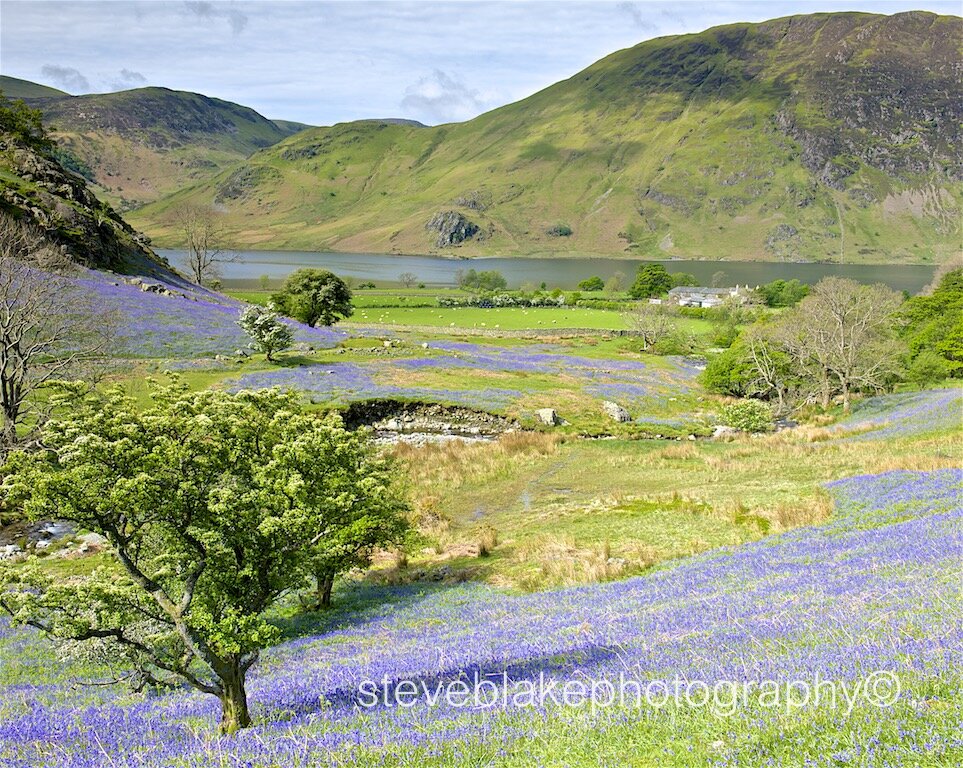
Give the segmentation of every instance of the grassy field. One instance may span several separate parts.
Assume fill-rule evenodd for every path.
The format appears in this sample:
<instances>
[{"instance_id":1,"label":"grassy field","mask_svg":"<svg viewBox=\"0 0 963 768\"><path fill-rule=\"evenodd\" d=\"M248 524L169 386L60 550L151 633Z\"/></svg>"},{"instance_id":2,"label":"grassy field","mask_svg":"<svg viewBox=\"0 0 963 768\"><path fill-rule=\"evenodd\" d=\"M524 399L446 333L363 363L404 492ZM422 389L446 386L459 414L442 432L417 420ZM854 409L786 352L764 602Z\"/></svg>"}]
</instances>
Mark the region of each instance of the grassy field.
<instances>
[{"instance_id":1,"label":"grassy field","mask_svg":"<svg viewBox=\"0 0 963 768\"><path fill-rule=\"evenodd\" d=\"M882 438L868 442L836 440L828 430L813 426L798 432L744 437L734 442L688 441L605 441L561 440L550 435L524 440L509 436L504 443L396 449L413 476L417 507L437 526L430 532L434 549L411 559L424 567L459 566L499 584L525 589L576 584L639 573L659 562L726 545L736 544L827 519L833 508L821 485L842 478L901 469L928 470L958 467L963 461L963 450L957 430L944 427L925 437ZM478 542L497 540L486 558L477 558Z\"/></svg>"},{"instance_id":2,"label":"grassy field","mask_svg":"<svg viewBox=\"0 0 963 768\"><path fill-rule=\"evenodd\" d=\"M361 326L436 327L440 329L469 329L499 331L537 330L549 332L553 329L623 330L631 328L630 315L632 304L627 302L625 311L604 310L578 307L490 308L466 307L438 307L438 296L452 295L464 297L470 295L459 291L447 291L436 289L397 289L377 291L355 291L353 298L355 313L340 326L351 328ZM708 321L677 316L675 323L680 330L694 334L704 334L712 330L713 324ZM240 300L264 305L270 300L271 291L229 290L228 295Z\"/></svg>"}]
</instances>

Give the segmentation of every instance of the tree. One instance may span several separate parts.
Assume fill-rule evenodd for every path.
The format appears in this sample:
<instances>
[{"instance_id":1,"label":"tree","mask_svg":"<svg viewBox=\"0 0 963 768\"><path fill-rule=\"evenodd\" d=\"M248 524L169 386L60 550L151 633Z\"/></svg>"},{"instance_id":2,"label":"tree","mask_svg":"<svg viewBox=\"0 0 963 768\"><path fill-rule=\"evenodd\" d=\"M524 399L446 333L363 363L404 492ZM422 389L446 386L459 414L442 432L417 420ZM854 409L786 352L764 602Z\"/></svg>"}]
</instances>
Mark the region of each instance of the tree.
<instances>
[{"instance_id":1,"label":"tree","mask_svg":"<svg viewBox=\"0 0 963 768\"><path fill-rule=\"evenodd\" d=\"M610 293L616 293L622 290L626 277L624 273L620 271L615 271L605 284L605 290Z\"/></svg>"},{"instance_id":2,"label":"tree","mask_svg":"<svg viewBox=\"0 0 963 768\"><path fill-rule=\"evenodd\" d=\"M278 640L280 632L266 615L282 596L305 585L317 549L324 541L339 541L344 527L367 518L403 517L407 509L390 462L373 449L364 433L347 431L336 414L323 419L305 412L296 394L270 390L229 393L210 390L192 393L179 384L152 390L152 404L143 410L118 390L89 396L43 428L44 451L12 454L3 490L34 519L56 517L105 536L115 556L112 566L64 581L39 568L21 565L0 569L0 608L55 639L100 644L102 650L130 666L126 680L136 687L189 685L221 700L221 731L231 733L250 724L244 680L263 649Z\"/></svg>"},{"instance_id":3,"label":"tree","mask_svg":"<svg viewBox=\"0 0 963 768\"><path fill-rule=\"evenodd\" d=\"M601 291L605 288L605 284L601 277L597 276L593 276L579 282L577 287L581 290L588 292L594 292Z\"/></svg>"},{"instance_id":4,"label":"tree","mask_svg":"<svg viewBox=\"0 0 963 768\"><path fill-rule=\"evenodd\" d=\"M409 528L408 519L399 512L400 508L395 497L386 496L383 504L368 504L347 510L341 519L338 528L318 543L314 550L311 565L316 587L315 607L322 609L331 606L333 585L337 576L352 569L369 567L374 550L402 544L407 536Z\"/></svg>"},{"instance_id":5,"label":"tree","mask_svg":"<svg viewBox=\"0 0 963 768\"><path fill-rule=\"evenodd\" d=\"M507 289L507 280L501 273L496 270L492 270L477 272L472 268L465 271L459 270L456 275L459 287L470 291L487 292L492 292Z\"/></svg>"},{"instance_id":6,"label":"tree","mask_svg":"<svg viewBox=\"0 0 963 768\"><path fill-rule=\"evenodd\" d=\"M680 272L678 273L671 273L670 275L672 282L672 287L691 286L697 286L700 284L693 274L689 273Z\"/></svg>"},{"instance_id":7,"label":"tree","mask_svg":"<svg viewBox=\"0 0 963 768\"><path fill-rule=\"evenodd\" d=\"M928 353L938 356L943 362L942 370L955 377L963 376L963 269L958 268L943 272L930 294L912 298L904 304L900 314L905 324L901 334L908 344L912 358L911 367L918 379L926 369L930 371L929 378L937 377L937 369ZM925 360L917 365L916 360L926 354Z\"/></svg>"},{"instance_id":8,"label":"tree","mask_svg":"<svg viewBox=\"0 0 963 768\"><path fill-rule=\"evenodd\" d=\"M0 218L0 409L2 416L0 427L0 456L18 441L18 427L28 420L35 423L42 417L34 397L41 389L55 380L80 376L90 379L98 362L104 359L111 342L116 321L113 313L100 306L94 294L85 291L68 276L76 266L36 230L4 214Z\"/></svg>"},{"instance_id":9,"label":"tree","mask_svg":"<svg viewBox=\"0 0 963 768\"><path fill-rule=\"evenodd\" d=\"M292 329L280 319L273 303L269 303L266 307L258 305L251 305L244 309L237 323L251 339L250 345L253 350L266 353L266 359L273 362L274 353L286 350L293 344L294 338Z\"/></svg>"},{"instance_id":10,"label":"tree","mask_svg":"<svg viewBox=\"0 0 963 768\"><path fill-rule=\"evenodd\" d=\"M822 405L826 407L835 391L842 395L845 410L849 409L853 389L860 388L879 390L884 388L899 374L899 363L904 354L904 345L895 337L896 314L901 302L900 295L883 285L863 285L853 280L836 277L828 277L821 280L796 308L782 316L780 340L784 348L792 357L796 367L814 382Z\"/></svg>"},{"instance_id":11,"label":"tree","mask_svg":"<svg viewBox=\"0 0 963 768\"><path fill-rule=\"evenodd\" d=\"M794 278L788 281L778 279L759 287L756 292L768 307L793 307L809 293L810 287Z\"/></svg>"},{"instance_id":12,"label":"tree","mask_svg":"<svg viewBox=\"0 0 963 768\"><path fill-rule=\"evenodd\" d=\"M643 350L647 350L658 343L676 332L676 326L663 307L646 302L641 304L628 316L629 324L641 338L643 343Z\"/></svg>"},{"instance_id":13,"label":"tree","mask_svg":"<svg viewBox=\"0 0 963 768\"><path fill-rule=\"evenodd\" d=\"M0 132L12 135L29 146L42 152L48 152L54 148L54 144L48 136L43 125L41 110L29 108L22 99L12 101L6 98L0 89Z\"/></svg>"},{"instance_id":14,"label":"tree","mask_svg":"<svg viewBox=\"0 0 963 768\"><path fill-rule=\"evenodd\" d=\"M172 222L180 235L187 253L188 268L194 281L201 286L218 277L218 264L236 261L237 255L226 250L224 232L215 212L211 209L192 205L186 205L174 210Z\"/></svg>"},{"instance_id":15,"label":"tree","mask_svg":"<svg viewBox=\"0 0 963 768\"><path fill-rule=\"evenodd\" d=\"M629 290L629 294L635 298L646 298L662 296L672 288L672 278L663 266L659 264L644 264L639 267L634 283Z\"/></svg>"},{"instance_id":16,"label":"tree","mask_svg":"<svg viewBox=\"0 0 963 768\"><path fill-rule=\"evenodd\" d=\"M417 275L411 272L404 272L399 275L399 280L405 288L411 288L418 280Z\"/></svg>"},{"instance_id":17,"label":"tree","mask_svg":"<svg viewBox=\"0 0 963 768\"><path fill-rule=\"evenodd\" d=\"M775 398L777 402L777 414L785 413L787 405L787 399L796 377L793 370L792 359L780 342L778 333L774 334L771 328L764 325L753 325L740 336L747 363L747 377L744 394L751 397L758 397L769 400Z\"/></svg>"},{"instance_id":18,"label":"tree","mask_svg":"<svg viewBox=\"0 0 963 768\"><path fill-rule=\"evenodd\" d=\"M738 340L733 346L709 358L705 368L700 375L700 380L707 391L714 393L739 397L748 397L754 375L749 358L743 345Z\"/></svg>"},{"instance_id":19,"label":"tree","mask_svg":"<svg viewBox=\"0 0 963 768\"><path fill-rule=\"evenodd\" d=\"M353 314L352 293L345 282L335 274L327 270L308 268L302 268L290 274L286 279L280 292L271 297L281 312L312 327L318 324L329 326L344 318L349 317Z\"/></svg>"}]
</instances>

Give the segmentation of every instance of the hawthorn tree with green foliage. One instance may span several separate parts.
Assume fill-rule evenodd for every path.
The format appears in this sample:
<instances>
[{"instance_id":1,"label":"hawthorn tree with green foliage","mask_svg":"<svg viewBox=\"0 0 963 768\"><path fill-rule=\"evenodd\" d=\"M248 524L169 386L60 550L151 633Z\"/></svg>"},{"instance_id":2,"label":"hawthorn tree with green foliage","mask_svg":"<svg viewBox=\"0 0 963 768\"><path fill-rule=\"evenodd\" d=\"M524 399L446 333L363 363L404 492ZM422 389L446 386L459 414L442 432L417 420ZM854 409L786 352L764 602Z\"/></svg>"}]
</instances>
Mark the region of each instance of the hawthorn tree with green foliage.
<instances>
[{"instance_id":1,"label":"hawthorn tree with green foliage","mask_svg":"<svg viewBox=\"0 0 963 768\"><path fill-rule=\"evenodd\" d=\"M672 277L661 264L646 264L639 267L635 280L628 293L634 298L652 298L661 296L668 292L673 286Z\"/></svg>"},{"instance_id":2,"label":"hawthorn tree with green foliage","mask_svg":"<svg viewBox=\"0 0 963 768\"><path fill-rule=\"evenodd\" d=\"M29 146L44 152L52 150L54 145L48 136L43 125L41 110L31 108L21 99L10 101L0 89L0 132L12 135Z\"/></svg>"},{"instance_id":3,"label":"hawthorn tree with green foliage","mask_svg":"<svg viewBox=\"0 0 963 768\"><path fill-rule=\"evenodd\" d=\"M593 276L578 283L578 288L583 291L590 292L602 291L605 287L605 283L600 276Z\"/></svg>"},{"instance_id":4,"label":"hawthorn tree with green foliage","mask_svg":"<svg viewBox=\"0 0 963 768\"><path fill-rule=\"evenodd\" d=\"M284 322L280 318L273 303L269 303L266 307L258 305L250 305L242 313L236 324L251 338L250 347L256 351L265 353L267 360L273 362L275 353L283 351L291 347L295 338L292 329Z\"/></svg>"},{"instance_id":5,"label":"hawthorn tree with green foliage","mask_svg":"<svg viewBox=\"0 0 963 768\"><path fill-rule=\"evenodd\" d=\"M287 277L280 292L273 296L272 300L283 314L313 327L317 325L330 326L341 319L349 317L353 314L352 293L345 281L328 270L309 268L298 269Z\"/></svg>"},{"instance_id":6,"label":"hawthorn tree with green foliage","mask_svg":"<svg viewBox=\"0 0 963 768\"><path fill-rule=\"evenodd\" d=\"M37 628L57 640L99 645L101 654L127 665L127 681L136 687L189 685L221 700L221 732L230 733L251 724L244 679L263 649L280 639L280 630L266 617L279 598L308 584L319 553L349 545L355 535L367 542L377 541L381 524L393 539L405 526L406 503L397 486L393 465L371 446L365 434L346 430L338 416L319 417L305 412L296 395L272 390L232 394L210 390L193 393L177 381L173 386L152 388L152 405L142 410L118 390L82 397L68 391L60 417L43 426L43 451L13 453L4 468L4 503L20 506L33 519L61 519L105 536L113 552L112 565L66 581L33 564L0 567L0 606L17 621Z\"/></svg>"}]
</instances>

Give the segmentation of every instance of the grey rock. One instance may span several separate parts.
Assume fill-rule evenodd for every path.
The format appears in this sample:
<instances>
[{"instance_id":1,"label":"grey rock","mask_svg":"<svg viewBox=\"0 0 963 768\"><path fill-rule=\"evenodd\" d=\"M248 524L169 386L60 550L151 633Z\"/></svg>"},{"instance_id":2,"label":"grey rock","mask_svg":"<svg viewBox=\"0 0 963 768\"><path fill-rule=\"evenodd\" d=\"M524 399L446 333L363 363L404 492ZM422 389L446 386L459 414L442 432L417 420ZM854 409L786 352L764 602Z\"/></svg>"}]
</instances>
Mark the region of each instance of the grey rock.
<instances>
[{"instance_id":1,"label":"grey rock","mask_svg":"<svg viewBox=\"0 0 963 768\"><path fill-rule=\"evenodd\" d=\"M610 401L606 401L602 403L602 409L603 413L618 423L630 422L632 420L630 414L626 409L614 402Z\"/></svg>"},{"instance_id":2,"label":"grey rock","mask_svg":"<svg viewBox=\"0 0 963 768\"><path fill-rule=\"evenodd\" d=\"M443 211L435 214L426 224L426 229L433 232L437 232L435 243L439 248L458 244L474 237L479 231L479 227L457 211Z\"/></svg>"},{"instance_id":3,"label":"grey rock","mask_svg":"<svg viewBox=\"0 0 963 768\"><path fill-rule=\"evenodd\" d=\"M536 416L540 423L549 426L556 426L562 422L554 408L543 408L536 411Z\"/></svg>"}]
</instances>

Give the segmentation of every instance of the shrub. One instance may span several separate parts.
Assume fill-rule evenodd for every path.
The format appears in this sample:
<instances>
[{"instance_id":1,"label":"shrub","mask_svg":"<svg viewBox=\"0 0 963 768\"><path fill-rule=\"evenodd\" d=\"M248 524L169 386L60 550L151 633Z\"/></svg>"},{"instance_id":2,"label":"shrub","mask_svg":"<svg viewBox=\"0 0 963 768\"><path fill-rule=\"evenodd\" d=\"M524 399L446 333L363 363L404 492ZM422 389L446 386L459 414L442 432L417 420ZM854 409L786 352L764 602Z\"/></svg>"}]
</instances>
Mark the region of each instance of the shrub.
<instances>
[{"instance_id":1,"label":"shrub","mask_svg":"<svg viewBox=\"0 0 963 768\"><path fill-rule=\"evenodd\" d=\"M724 406L722 410L722 420L725 425L747 432L762 432L771 431L773 424L773 418L771 409L766 403L756 400L743 400Z\"/></svg>"},{"instance_id":2,"label":"shrub","mask_svg":"<svg viewBox=\"0 0 963 768\"><path fill-rule=\"evenodd\" d=\"M926 349L914 358L909 367L906 374L906 380L921 387L927 387L941 382L950 375L951 367L947 360L932 350Z\"/></svg>"},{"instance_id":3,"label":"shrub","mask_svg":"<svg viewBox=\"0 0 963 768\"><path fill-rule=\"evenodd\" d=\"M555 237L567 237L572 235L573 230L568 224L559 223L552 226L547 230L547 235Z\"/></svg>"}]
</instances>

